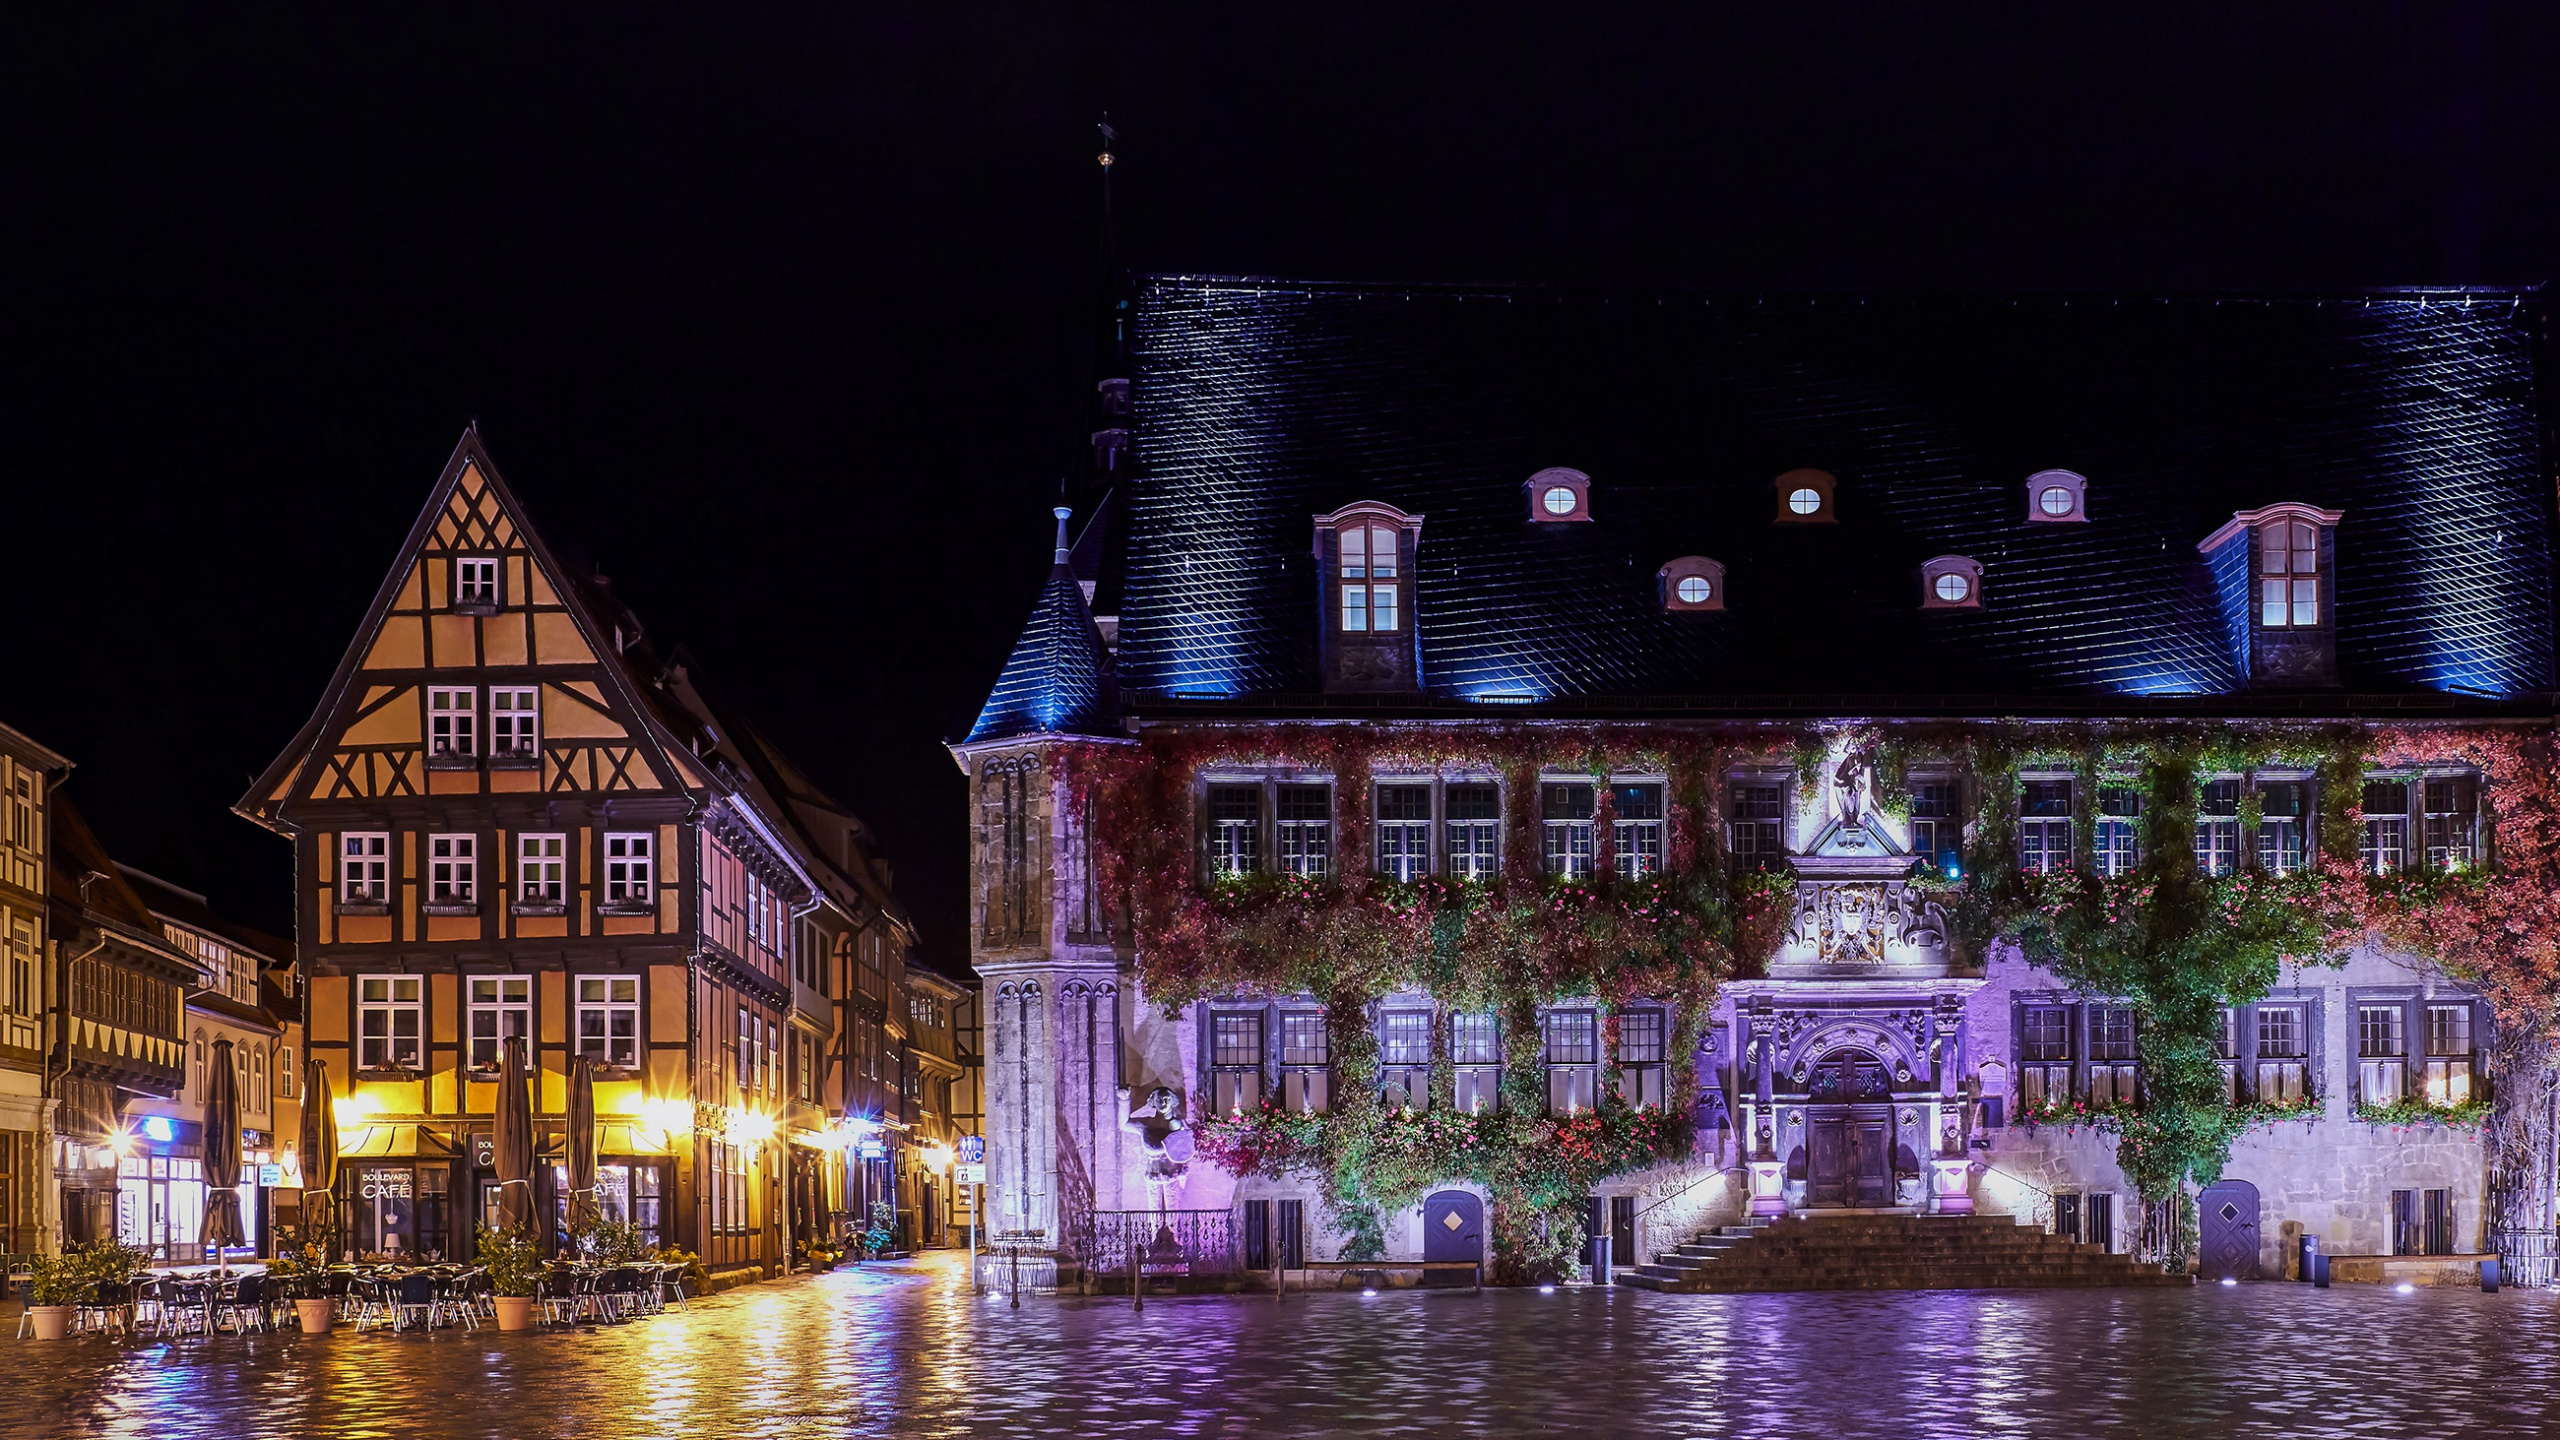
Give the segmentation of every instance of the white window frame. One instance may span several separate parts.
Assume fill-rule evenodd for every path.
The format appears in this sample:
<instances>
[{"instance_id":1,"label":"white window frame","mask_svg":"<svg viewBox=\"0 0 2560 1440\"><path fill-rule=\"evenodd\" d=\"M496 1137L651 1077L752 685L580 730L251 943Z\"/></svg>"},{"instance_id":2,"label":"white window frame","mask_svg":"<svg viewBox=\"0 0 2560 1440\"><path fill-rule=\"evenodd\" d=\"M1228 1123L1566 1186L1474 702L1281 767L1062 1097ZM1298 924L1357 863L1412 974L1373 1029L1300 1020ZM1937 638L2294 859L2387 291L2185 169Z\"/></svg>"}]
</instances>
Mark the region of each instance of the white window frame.
<instances>
[{"instance_id":1,"label":"white window frame","mask_svg":"<svg viewBox=\"0 0 2560 1440\"><path fill-rule=\"evenodd\" d=\"M1501 793L1497 784L1486 780L1452 781L1443 791L1439 801L1445 816L1442 834L1449 877L1488 884L1500 877ZM1492 816L1460 816L1451 796L1460 789L1489 792L1494 799Z\"/></svg>"},{"instance_id":2,"label":"white window frame","mask_svg":"<svg viewBox=\"0 0 2560 1440\"><path fill-rule=\"evenodd\" d=\"M2194 846L2199 870L2208 877L2222 877L2232 875L2239 866L2239 797L2243 782L2237 776L2210 776L2197 780L2199 800ZM2208 790L2219 785L2231 786L2228 800L2205 798ZM2204 809L2207 804L2220 805L2228 802L2230 809Z\"/></svg>"},{"instance_id":3,"label":"white window frame","mask_svg":"<svg viewBox=\"0 0 2560 1440\"><path fill-rule=\"evenodd\" d=\"M2398 999L2364 999L2355 1003L2358 1081L2357 1098L2361 1104L2380 1106L2395 1104L2408 1097L2408 1006Z\"/></svg>"},{"instance_id":4,"label":"white window frame","mask_svg":"<svg viewBox=\"0 0 2560 1440\"><path fill-rule=\"evenodd\" d=\"M1330 1088L1330 1038L1325 1015L1322 1011L1294 1011L1281 1013L1281 1074L1284 1108L1292 1113L1321 1114L1329 1112Z\"/></svg>"},{"instance_id":5,"label":"white window frame","mask_svg":"<svg viewBox=\"0 0 2560 1440\"><path fill-rule=\"evenodd\" d=\"M2424 861L2429 870L2465 869L2477 861L2481 785L2472 775L2433 775L2424 777L2420 791L2423 819Z\"/></svg>"},{"instance_id":6,"label":"white window frame","mask_svg":"<svg viewBox=\"0 0 2560 1440\"><path fill-rule=\"evenodd\" d=\"M655 832L607 832L603 837L605 853L605 883L603 901L604 906L632 909L654 908L657 902L655 867Z\"/></svg>"},{"instance_id":7,"label":"white window frame","mask_svg":"<svg viewBox=\"0 0 2560 1440\"><path fill-rule=\"evenodd\" d=\"M1543 855L1547 874L1570 880L1587 880L1593 877L1597 788L1589 782L1541 781L1539 797ZM1561 792L1580 791L1585 803L1581 815L1551 813ZM1574 807L1568 798L1562 808L1569 813Z\"/></svg>"},{"instance_id":8,"label":"white window frame","mask_svg":"<svg viewBox=\"0 0 2560 1440\"><path fill-rule=\"evenodd\" d=\"M2070 777L2030 776L2021 779L2018 826L2019 868L2024 873L2050 873L2068 869L2073 859L2071 812L2075 798ZM2063 812L2060 816L2027 814L2028 787L2039 785L2062 785Z\"/></svg>"},{"instance_id":9,"label":"white window frame","mask_svg":"<svg viewBox=\"0 0 2560 1440\"><path fill-rule=\"evenodd\" d=\"M1375 826L1378 872L1393 880L1408 883L1423 879L1431 873L1432 788L1427 784L1407 782L1378 783ZM1420 818L1399 815L1390 819L1388 797L1392 793L1402 804L1417 796L1420 800Z\"/></svg>"},{"instance_id":10,"label":"white window frame","mask_svg":"<svg viewBox=\"0 0 2560 1440\"><path fill-rule=\"evenodd\" d=\"M1449 1042L1455 1082L1455 1106L1461 1113L1480 1114L1499 1109L1502 1050L1498 1016L1486 1012L1462 1012L1451 1014Z\"/></svg>"},{"instance_id":11,"label":"white window frame","mask_svg":"<svg viewBox=\"0 0 2560 1440\"><path fill-rule=\"evenodd\" d=\"M2142 862L2142 820L2144 797L2137 785L2130 781L2100 786L2095 859L2099 873L2112 879L2133 875Z\"/></svg>"},{"instance_id":12,"label":"white window frame","mask_svg":"<svg viewBox=\"0 0 2560 1440\"><path fill-rule=\"evenodd\" d=\"M1660 781L1630 781L1611 785L1619 805L1637 793L1650 792L1654 815L1615 819L1613 827L1616 872L1622 879L1643 880L1661 872L1667 811L1667 785Z\"/></svg>"},{"instance_id":13,"label":"white window frame","mask_svg":"<svg viewBox=\"0 0 2560 1440\"><path fill-rule=\"evenodd\" d=\"M2399 775L2367 776L2361 797L2364 822L2359 848L2359 869L2368 874L2385 875L2398 874L2409 868L2413 792L2422 793L2423 777ZM2374 809L2375 790L2387 786L2399 790L2400 804L2396 809Z\"/></svg>"},{"instance_id":14,"label":"white window frame","mask_svg":"<svg viewBox=\"0 0 2560 1440\"><path fill-rule=\"evenodd\" d=\"M427 838L429 890L427 904L439 906L477 906L477 834L470 832L430 833Z\"/></svg>"},{"instance_id":15,"label":"white window frame","mask_svg":"<svg viewBox=\"0 0 2560 1440\"><path fill-rule=\"evenodd\" d=\"M1340 590L1339 627L1345 633L1393 633L1401 628L1399 557L1401 531L1393 525L1361 520L1337 528Z\"/></svg>"},{"instance_id":16,"label":"white window frame","mask_svg":"<svg viewBox=\"0 0 2560 1440\"><path fill-rule=\"evenodd\" d=\"M1784 863L1787 835L1789 780L1754 776L1734 776L1729 783L1727 829L1728 850L1735 873L1774 870ZM1762 806L1769 806L1770 814L1759 813Z\"/></svg>"},{"instance_id":17,"label":"white window frame","mask_svg":"<svg viewBox=\"0 0 2560 1440\"><path fill-rule=\"evenodd\" d=\"M389 832L344 832L339 847L338 902L342 905L387 905L389 901Z\"/></svg>"},{"instance_id":18,"label":"white window frame","mask_svg":"<svg viewBox=\"0 0 2560 1440\"><path fill-rule=\"evenodd\" d=\"M1240 877L1260 871L1259 841L1262 805L1261 787L1247 784L1212 784L1203 798L1210 817L1211 874L1219 878ZM1248 794L1252 799L1248 814L1220 815L1220 804L1236 805Z\"/></svg>"},{"instance_id":19,"label":"white window frame","mask_svg":"<svg viewBox=\"0 0 2560 1440\"><path fill-rule=\"evenodd\" d=\"M2310 1070L2310 1017L2307 1003L2297 1001L2262 1003L2252 1008L2255 1044L2252 1054L2256 1057L2255 1094L2260 1102L2289 1104L2312 1098L2315 1090ZM2268 1019L2279 1012L2290 1014L2292 1036L2289 1049L2280 1052L2268 1048Z\"/></svg>"},{"instance_id":20,"label":"white window frame","mask_svg":"<svg viewBox=\"0 0 2560 1440\"><path fill-rule=\"evenodd\" d=\"M578 974L573 981L573 1053L593 1056L601 1066L612 1069L638 1069L640 1049L640 975L608 974ZM589 1035L589 1016L602 1018L603 1024L596 1034ZM616 1034L616 1019L628 1018L627 1033Z\"/></svg>"},{"instance_id":21,"label":"white window frame","mask_svg":"<svg viewBox=\"0 0 2560 1440\"><path fill-rule=\"evenodd\" d=\"M358 1071L420 1070L423 1066L425 1036L424 1017L424 977L416 975L361 975L356 980ZM373 1023L376 1016L382 1017L378 1031Z\"/></svg>"},{"instance_id":22,"label":"white window frame","mask_svg":"<svg viewBox=\"0 0 2560 1440\"><path fill-rule=\"evenodd\" d=\"M1541 1056L1545 1071L1547 1114L1569 1116L1592 1110L1598 1105L1597 1076L1600 1060L1600 1019L1594 1010L1576 1008L1548 1011L1541 1015Z\"/></svg>"},{"instance_id":23,"label":"white window frame","mask_svg":"<svg viewBox=\"0 0 2560 1440\"><path fill-rule=\"evenodd\" d=\"M523 761L536 759L540 754L539 686L491 686L488 693L489 733L489 754L492 759Z\"/></svg>"},{"instance_id":24,"label":"white window frame","mask_svg":"<svg viewBox=\"0 0 2560 1440\"><path fill-rule=\"evenodd\" d=\"M2316 628L2320 621L2320 585L2318 555L2322 527L2304 519L2274 519L2258 526L2253 541L2258 553L2260 584L2259 627L2265 629Z\"/></svg>"},{"instance_id":25,"label":"white window frame","mask_svg":"<svg viewBox=\"0 0 2560 1440\"><path fill-rule=\"evenodd\" d=\"M1385 1109L1421 1112L1430 1109L1431 1037L1432 1015L1429 1010L1407 1006L1384 1009L1380 1015L1380 1103Z\"/></svg>"},{"instance_id":26,"label":"white window frame","mask_svg":"<svg viewBox=\"0 0 2560 1440\"><path fill-rule=\"evenodd\" d=\"M2465 1103L2473 1097L2477 1059L2476 1013L2469 1001L2430 1002L2426 1005L2427 1049L2421 1091L2428 1103L2445 1109Z\"/></svg>"},{"instance_id":27,"label":"white window frame","mask_svg":"<svg viewBox=\"0 0 2560 1440\"><path fill-rule=\"evenodd\" d=\"M1231 1115L1254 1112L1262 1104L1263 1064L1269 1039L1267 1015L1262 1011L1213 1010L1210 1017L1213 1109L1217 1115ZM1250 1038L1250 1047L1231 1042Z\"/></svg>"},{"instance_id":28,"label":"white window frame","mask_svg":"<svg viewBox=\"0 0 2560 1440\"><path fill-rule=\"evenodd\" d=\"M517 834L516 902L519 908L529 910L565 907L567 835L561 831Z\"/></svg>"},{"instance_id":29,"label":"white window frame","mask_svg":"<svg viewBox=\"0 0 2560 1440\"><path fill-rule=\"evenodd\" d=\"M479 702L477 688L466 686L426 686L428 714L428 752L431 760L477 759Z\"/></svg>"},{"instance_id":30,"label":"white window frame","mask_svg":"<svg viewBox=\"0 0 2560 1440\"><path fill-rule=\"evenodd\" d=\"M2260 868L2272 874L2289 875L2306 868L2312 856L2309 825L2317 803L2310 780L2285 777L2260 781L2261 815L2256 840L2257 857ZM2296 786L2301 797L2300 814L2275 814L2265 811L2265 798L2270 787L2282 785Z\"/></svg>"},{"instance_id":31,"label":"white window frame","mask_svg":"<svg viewBox=\"0 0 2560 1440\"><path fill-rule=\"evenodd\" d=\"M1323 878L1332 872L1332 789L1328 784L1282 784L1275 795L1275 823L1278 831L1279 857L1283 872L1302 878ZM1320 799L1317 815L1293 817L1288 813L1293 799L1304 805L1310 791Z\"/></svg>"},{"instance_id":32,"label":"white window frame","mask_svg":"<svg viewBox=\"0 0 2560 1440\"><path fill-rule=\"evenodd\" d=\"M533 977L528 975L494 974L464 976L463 989L465 998L464 1067L469 1072L495 1072L502 1063L505 1039L521 1035L531 1042ZM478 1048L486 1041L489 1058L481 1060ZM483 1016L489 1017L488 1034L483 1035ZM506 1021L511 1015L517 1022L511 1028Z\"/></svg>"},{"instance_id":33,"label":"white window frame","mask_svg":"<svg viewBox=\"0 0 2560 1440\"><path fill-rule=\"evenodd\" d=\"M459 556L454 559L452 603L457 606L495 606L500 604L500 560L494 556Z\"/></svg>"}]
</instances>

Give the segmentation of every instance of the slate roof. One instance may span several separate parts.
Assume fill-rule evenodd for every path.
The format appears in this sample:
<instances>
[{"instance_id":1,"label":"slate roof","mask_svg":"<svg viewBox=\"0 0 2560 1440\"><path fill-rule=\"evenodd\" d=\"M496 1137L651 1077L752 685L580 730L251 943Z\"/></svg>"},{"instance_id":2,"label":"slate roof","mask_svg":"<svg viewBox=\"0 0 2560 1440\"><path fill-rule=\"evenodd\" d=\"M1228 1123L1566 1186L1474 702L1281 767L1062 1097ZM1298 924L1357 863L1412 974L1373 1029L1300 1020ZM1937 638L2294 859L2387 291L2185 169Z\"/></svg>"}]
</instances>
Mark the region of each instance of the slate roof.
<instances>
[{"instance_id":1,"label":"slate roof","mask_svg":"<svg viewBox=\"0 0 2560 1440\"><path fill-rule=\"evenodd\" d=\"M1135 387L1138 477L1118 495L1119 682L1132 709L1221 701L1244 708L1318 691L1312 516L1367 498L1422 514L1416 596L1426 707L1496 700L1567 706L1612 697L1824 697L1892 711L1898 696L2068 697L2137 709L2148 697L2215 697L2242 688L2229 630L2196 544L2237 511L2289 499L2335 508L2339 695L2547 700L2554 685L2553 502L2535 383L2547 306L2539 292L2383 293L2320 297L1909 297L1385 286L1173 277L1149 280L1139 296ZM1090 625L1063 570L1052 581L976 731L1087 726L1100 705ZM1661 614L1654 575L1666 560L1695 553L1726 565L1727 614ZM1592 524L1530 526L1521 482L1556 464L1590 473ZM1774 477L1799 466L1838 476L1835 526L1776 526ZM1921 612L1917 566L1946 553L1984 565L1981 610ZM2028 525L2025 477L2051 467L2088 476L2087 525Z\"/></svg>"},{"instance_id":2,"label":"slate roof","mask_svg":"<svg viewBox=\"0 0 2560 1440\"><path fill-rule=\"evenodd\" d=\"M972 744L1038 733L1109 735L1116 710L1110 663L1070 560L1062 509L1059 540L1054 567L990 696L965 742Z\"/></svg>"}]
</instances>

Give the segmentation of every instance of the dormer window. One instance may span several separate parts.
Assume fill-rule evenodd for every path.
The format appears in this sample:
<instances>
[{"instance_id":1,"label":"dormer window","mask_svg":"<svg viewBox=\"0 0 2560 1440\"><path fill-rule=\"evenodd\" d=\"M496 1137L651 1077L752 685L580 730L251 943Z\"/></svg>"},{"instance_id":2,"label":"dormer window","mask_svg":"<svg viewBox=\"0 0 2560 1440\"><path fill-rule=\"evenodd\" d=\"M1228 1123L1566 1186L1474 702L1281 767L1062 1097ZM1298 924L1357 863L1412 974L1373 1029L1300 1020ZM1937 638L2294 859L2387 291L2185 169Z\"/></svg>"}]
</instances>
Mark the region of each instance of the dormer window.
<instances>
[{"instance_id":1,"label":"dormer window","mask_svg":"<svg viewBox=\"0 0 2560 1440\"><path fill-rule=\"evenodd\" d=\"M1419 687L1419 657L1413 638L1414 550L1423 516L1406 514L1381 502L1363 501L1314 518L1323 623L1319 656L1327 690L1411 691Z\"/></svg>"},{"instance_id":2,"label":"dormer window","mask_svg":"<svg viewBox=\"0 0 2560 1440\"><path fill-rule=\"evenodd\" d=\"M1723 567L1715 560L1691 555L1668 562L1658 571L1661 604L1666 611L1721 611L1725 609Z\"/></svg>"},{"instance_id":3,"label":"dormer window","mask_svg":"<svg viewBox=\"0 0 2560 1440\"><path fill-rule=\"evenodd\" d=\"M1964 556L1946 555L1925 562L1921 569L1923 609L1980 608L1982 566Z\"/></svg>"},{"instance_id":4,"label":"dormer window","mask_svg":"<svg viewBox=\"0 0 2560 1440\"><path fill-rule=\"evenodd\" d=\"M1774 483L1779 502L1775 520L1782 524L1835 524L1834 501L1835 478L1827 472L1811 469L1798 469L1781 474Z\"/></svg>"},{"instance_id":5,"label":"dormer window","mask_svg":"<svg viewBox=\"0 0 2560 1440\"><path fill-rule=\"evenodd\" d=\"M2086 523L2085 504L2086 478L2067 470L2044 470L2030 476L2026 482L2029 523Z\"/></svg>"},{"instance_id":6,"label":"dormer window","mask_svg":"<svg viewBox=\"0 0 2560 1440\"><path fill-rule=\"evenodd\" d=\"M458 609L473 609L494 610L499 604L498 560L494 557L461 557L454 561L454 587L453 604Z\"/></svg>"},{"instance_id":7,"label":"dormer window","mask_svg":"<svg viewBox=\"0 0 2560 1440\"><path fill-rule=\"evenodd\" d=\"M1523 484L1529 500L1529 520L1534 523L1564 523L1589 521L1589 476L1577 470L1557 467L1540 471Z\"/></svg>"},{"instance_id":8,"label":"dormer window","mask_svg":"<svg viewBox=\"0 0 2560 1440\"><path fill-rule=\"evenodd\" d=\"M1383 525L1354 525L1340 530L1340 626L1345 632L1396 631L1400 613L1396 531Z\"/></svg>"},{"instance_id":9,"label":"dormer window","mask_svg":"<svg viewBox=\"0 0 2560 1440\"><path fill-rule=\"evenodd\" d=\"M2267 628L2300 628L2316 626L2320 620L2319 528L2310 522L2297 519L2279 519L2256 527L2260 580L2260 626Z\"/></svg>"}]
</instances>

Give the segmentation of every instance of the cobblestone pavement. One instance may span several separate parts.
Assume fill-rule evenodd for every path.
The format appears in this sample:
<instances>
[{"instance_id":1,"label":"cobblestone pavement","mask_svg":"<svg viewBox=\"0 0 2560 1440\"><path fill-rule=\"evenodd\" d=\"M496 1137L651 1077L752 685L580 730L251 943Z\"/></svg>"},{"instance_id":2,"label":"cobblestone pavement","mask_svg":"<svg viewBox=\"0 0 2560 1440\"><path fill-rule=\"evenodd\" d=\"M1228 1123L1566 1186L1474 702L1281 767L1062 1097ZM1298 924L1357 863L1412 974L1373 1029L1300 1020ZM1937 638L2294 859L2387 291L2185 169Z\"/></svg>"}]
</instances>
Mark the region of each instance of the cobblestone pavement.
<instances>
[{"instance_id":1,"label":"cobblestone pavement","mask_svg":"<svg viewBox=\"0 0 2560 1440\"><path fill-rule=\"evenodd\" d=\"M2394 1291L2271 1284L2186 1290L1702 1296L1595 1291L1161 1298L1134 1315L1125 1300L973 1299L956 1256L748 1288L625 1327L509 1335L493 1331L13 1344L0 1433L31 1436L626 1437L974 1436L1631 1435L1764 1437L2519 1436L2560 1433L2560 1297L2541 1292Z\"/></svg>"}]
</instances>

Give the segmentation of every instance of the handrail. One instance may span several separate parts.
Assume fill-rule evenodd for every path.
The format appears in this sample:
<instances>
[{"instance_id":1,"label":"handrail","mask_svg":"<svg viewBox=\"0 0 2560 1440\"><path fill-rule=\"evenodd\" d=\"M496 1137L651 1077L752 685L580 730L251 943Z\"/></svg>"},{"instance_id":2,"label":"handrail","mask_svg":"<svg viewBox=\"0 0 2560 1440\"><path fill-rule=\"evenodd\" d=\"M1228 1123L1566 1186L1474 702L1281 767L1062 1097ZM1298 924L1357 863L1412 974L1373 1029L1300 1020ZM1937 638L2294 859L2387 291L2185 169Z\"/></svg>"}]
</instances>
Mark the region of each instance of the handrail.
<instances>
[{"instance_id":1,"label":"handrail","mask_svg":"<svg viewBox=\"0 0 2560 1440\"><path fill-rule=\"evenodd\" d=\"M1682 1196L1706 1179L1720 1177L1733 1173L1747 1173L1747 1165L1737 1165L1704 1171L1676 1190L1660 1197L1653 1203L1638 1211L1635 1218L1639 1222L1655 1210Z\"/></svg>"}]
</instances>

